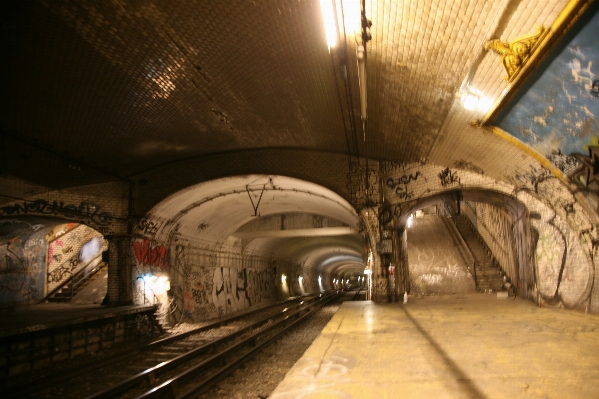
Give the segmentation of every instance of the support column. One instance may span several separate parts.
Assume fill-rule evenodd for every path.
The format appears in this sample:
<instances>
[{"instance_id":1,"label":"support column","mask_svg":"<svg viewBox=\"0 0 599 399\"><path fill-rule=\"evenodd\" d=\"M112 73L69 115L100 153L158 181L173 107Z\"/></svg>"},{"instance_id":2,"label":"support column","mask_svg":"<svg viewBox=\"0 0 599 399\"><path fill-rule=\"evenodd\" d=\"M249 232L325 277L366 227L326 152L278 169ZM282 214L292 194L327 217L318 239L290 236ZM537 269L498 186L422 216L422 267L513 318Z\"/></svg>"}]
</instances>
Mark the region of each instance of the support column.
<instances>
[{"instance_id":1,"label":"support column","mask_svg":"<svg viewBox=\"0 0 599 399\"><path fill-rule=\"evenodd\" d=\"M130 262L130 258L132 237L129 235L111 235L105 237L109 243L108 255L109 259L108 266L108 290L105 298L103 304L110 306L121 306L133 304L132 289L132 267Z\"/></svg>"},{"instance_id":2,"label":"support column","mask_svg":"<svg viewBox=\"0 0 599 399\"><path fill-rule=\"evenodd\" d=\"M395 271L396 285L396 298L402 299L405 292L410 293L410 285L409 266L407 252L407 229L397 230L397 229L393 231L393 257L396 267Z\"/></svg>"}]
</instances>

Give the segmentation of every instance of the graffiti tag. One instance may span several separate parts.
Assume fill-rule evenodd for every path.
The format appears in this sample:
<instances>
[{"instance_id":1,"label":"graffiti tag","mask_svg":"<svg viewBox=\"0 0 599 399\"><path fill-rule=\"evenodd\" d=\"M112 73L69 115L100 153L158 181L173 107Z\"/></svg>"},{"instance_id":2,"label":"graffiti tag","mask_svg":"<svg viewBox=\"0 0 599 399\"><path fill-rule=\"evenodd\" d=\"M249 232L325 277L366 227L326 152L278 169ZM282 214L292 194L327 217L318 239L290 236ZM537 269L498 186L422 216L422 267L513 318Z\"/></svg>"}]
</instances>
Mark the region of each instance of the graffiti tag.
<instances>
[{"instance_id":1,"label":"graffiti tag","mask_svg":"<svg viewBox=\"0 0 599 399\"><path fill-rule=\"evenodd\" d=\"M82 201L78 206L71 204L64 205L64 202L53 201L52 203L42 199L38 199L33 201L23 201L23 203L17 203L8 206L0 207L0 211L7 215L15 215L33 213L49 215L61 215L68 218L78 218L87 223L94 223L98 225L105 226L111 224L113 218L111 214L107 212L100 212L101 207L90 202L86 201Z\"/></svg>"},{"instance_id":2,"label":"graffiti tag","mask_svg":"<svg viewBox=\"0 0 599 399\"><path fill-rule=\"evenodd\" d=\"M447 168L443 170L438 174L438 176L441 180L441 184L444 188L447 184L448 185L458 182L459 184L460 180L456 173L450 172L452 171L448 168Z\"/></svg>"},{"instance_id":3,"label":"graffiti tag","mask_svg":"<svg viewBox=\"0 0 599 399\"><path fill-rule=\"evenodd\" d=\"M150 240L146 239L142 241L137 241L133 242L133 246L136 258L139 264L140 265L144 265L158 267L165 270L168 270L168 266L166 262L166 258L167 252L166 247L162 244L155 246L152 245Z\"/></svg>"},{"instance_id":4,"label":"graffiti tag","mask_svg":"<svg viewBox=\"0 0 599 399\"><path fill-rule=\"evenodd\" d=\"M136 229L144 234L151 235L155 235L160 227L162 226L163 222L157 222L144 218L142 219L141 219L137 225Z\"/></svg>"}]
</instances>

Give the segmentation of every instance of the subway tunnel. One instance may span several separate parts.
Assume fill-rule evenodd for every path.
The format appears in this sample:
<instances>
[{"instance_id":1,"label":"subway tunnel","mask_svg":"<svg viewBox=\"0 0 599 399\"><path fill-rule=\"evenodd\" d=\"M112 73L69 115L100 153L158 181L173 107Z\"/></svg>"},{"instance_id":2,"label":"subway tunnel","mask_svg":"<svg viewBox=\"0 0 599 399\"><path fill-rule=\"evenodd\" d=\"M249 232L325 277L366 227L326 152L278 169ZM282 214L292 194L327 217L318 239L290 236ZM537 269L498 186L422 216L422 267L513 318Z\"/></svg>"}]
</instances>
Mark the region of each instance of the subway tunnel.
<instances>
[{"instance_id":1,"label":"subway tunnel","mask_svg":"<svg viewBox=\"0 0 599 399\"><path fill-rule=\"evenodd\" d=\"M72 0L58 2L10 0L1 4L3 76L0 115L0 305L8 334L12 314L46 306L92 305L105 310L155 307L164 326L219 320L303 295L361 289L368 306L402 306L404 300L470 295L514 299L535 307L595 316L599 311L599 293L595 268L598 237L599 54L594 39L599 29L598 1L549 0L467 1L316 0L132 1L95 2ZM34 371L33 360L4 367L5 375ZM90 278L89 289L74 289Z\"/></svg>"}]
</instances>

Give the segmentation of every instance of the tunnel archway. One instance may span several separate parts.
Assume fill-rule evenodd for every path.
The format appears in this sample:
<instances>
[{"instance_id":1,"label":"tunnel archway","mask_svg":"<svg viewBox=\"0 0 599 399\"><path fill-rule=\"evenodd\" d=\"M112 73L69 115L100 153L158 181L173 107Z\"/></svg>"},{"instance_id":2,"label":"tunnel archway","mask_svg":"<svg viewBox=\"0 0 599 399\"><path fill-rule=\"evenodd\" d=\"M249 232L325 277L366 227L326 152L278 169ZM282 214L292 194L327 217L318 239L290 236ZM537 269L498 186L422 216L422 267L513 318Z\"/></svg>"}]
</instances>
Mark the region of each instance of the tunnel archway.
<instances>
[{"instance_id":1,"label":"tunnel archway","mask_svg":"<svg viewBox=\"0 0 599 399\"><path fill-rule=\"evenodd\" d=\"M516 286L518 294L548 306L585 307L590 294L594 277L594 270L592 262L579 262L585 256L580 244L574 240L570 232L570 227L556 216L555 210L525 190L518 191L513 195L482 189L471 188L459 190L450 190L415 201L398 213L395 219L396 226L401 232L405 232L409 218L416 210L439 204L456 204L455 212L463 212L459 207L468 202L489 205L506 214L511 222L512 239L514 259L514 264L508 273L512 283Z\"/></svg>"},{"instance_id":2,"label":"tunnel archway","mask_svg":"<svg viewBox=\"0 0 599 399\"><path fill-rule=\"evenodd\" d=\"M87 278L101 270L104 266L102 255L108 246L101 232L86 224L66 219L44 216L22 215L17 217L0 218L0 307L11 307L17 305L35 304L43 301L68 302L74 297ZM89 303L100 303L106 293L105 287L88 299Z\"/></svg>"},{"instance_id":3,"label":"tunnel archway","mask_svg":"<svg viewBox=\"0 0 599 399\"><path fill-rule=\"evenodd\" d=\"M283 176L255 175L244 175L203 182L172 194L154 207L136 226L134 245L136 259L133 268L134 302L142 302L147 295L148 277L167 278L171 287L172 298L164 291L158 296L153 290L150 294L162 304L177 302L182 315L195 320L208 317L215 317L285 297L335 288L333 281L344 273L346 265L352 265L352 270L364 270L364 238L359 230L360 217L352 206L337 193L313 183Z\"/></svg>"}]
</instances>

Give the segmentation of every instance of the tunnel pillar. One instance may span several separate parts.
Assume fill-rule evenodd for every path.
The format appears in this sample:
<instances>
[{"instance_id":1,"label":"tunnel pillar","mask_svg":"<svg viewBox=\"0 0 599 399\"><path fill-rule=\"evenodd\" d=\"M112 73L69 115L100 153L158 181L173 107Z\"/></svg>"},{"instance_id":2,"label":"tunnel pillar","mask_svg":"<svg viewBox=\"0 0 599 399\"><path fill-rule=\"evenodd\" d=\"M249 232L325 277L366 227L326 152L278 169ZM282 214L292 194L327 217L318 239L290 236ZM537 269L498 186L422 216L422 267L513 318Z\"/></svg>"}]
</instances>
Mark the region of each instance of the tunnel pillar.
<instances>
[{"instance_id":1,"label":"tunnel pillar","mask_svg":"<svg viewBox=\"0 0 599 399\"><path fill-rule=\"evenodd\" d=\"M393 232L393 250L392 257L395 268L395 282L396 298L403 298L404 293L410 293L410 284L409 269L407 253L407 230L403 229L400 230L396 229Z\"/></svg>"},{"instance_id":2,"label":"tunnel pillar","mask_svg":"<svg viewBox=\"0 0 599 399\"><path fill-rule=\"evenodd\" d=\"M103 304L110 306L120 306L133 304L132 285L132 268L130 260L130 252L132 237L128 235L111 235L105 237L109 243L108 258L109 256L108 269L108 289Z\"/></svg>"}]
</instances>

